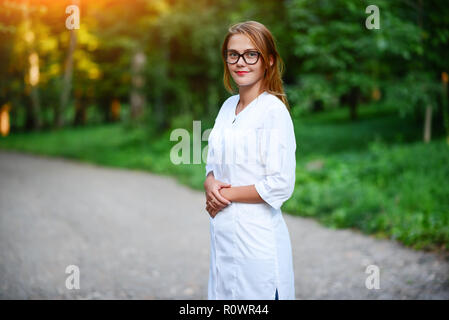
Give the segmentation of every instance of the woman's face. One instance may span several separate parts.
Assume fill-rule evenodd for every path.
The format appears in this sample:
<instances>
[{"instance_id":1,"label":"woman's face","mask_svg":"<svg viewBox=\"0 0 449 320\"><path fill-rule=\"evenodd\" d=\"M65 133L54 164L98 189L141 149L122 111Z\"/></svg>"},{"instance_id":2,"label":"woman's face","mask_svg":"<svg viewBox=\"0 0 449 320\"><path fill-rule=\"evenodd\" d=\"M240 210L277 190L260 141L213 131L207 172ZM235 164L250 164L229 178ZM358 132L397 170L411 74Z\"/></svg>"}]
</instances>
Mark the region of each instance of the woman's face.
<instances>
[{"instance_id":1,"label":"woman's face","mask_svg":"<svg viewBox=\"0 0 449 320\"><path fill-rule=\"evenodd\" d=\"M241 56L237 62L238 63L231 64L227 63L229 71L235 82L239 87L246 86L252 86L256 84L263 79L265 70L263 63L262 57L260 56L256 64L251 65L246 63ZM242 55L245 51L258 51L247 36L240 34L236 34L231 36L228 42L227 50L233 50Z\"/></svg>"}]
</instances>

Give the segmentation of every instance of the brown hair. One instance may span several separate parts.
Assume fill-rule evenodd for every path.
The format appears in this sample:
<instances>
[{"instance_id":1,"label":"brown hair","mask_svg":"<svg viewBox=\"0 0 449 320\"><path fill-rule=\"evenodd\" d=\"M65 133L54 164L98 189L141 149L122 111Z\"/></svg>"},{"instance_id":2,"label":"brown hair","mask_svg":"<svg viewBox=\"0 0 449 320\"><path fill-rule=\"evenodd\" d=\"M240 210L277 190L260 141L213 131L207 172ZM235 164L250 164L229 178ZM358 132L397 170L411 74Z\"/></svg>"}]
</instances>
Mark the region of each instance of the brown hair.
<instances>
[{"instance_id":1,"label":"brown hair","mask_svg":"<svg viewBox=\"0 0 449 320\"><path fill-rule=\"evenodd\" d=\"M231 84L231 76L226 61L225 53L230 37L235 34L242 34L248 37L261 54L263 64L266 68L262 86L266 91L278 97L286 106L290 112L290 107L285 93L283 87L282 75L285 67L283 62L277 50L274 38L269 30L261 23L254 21L247 21L232 25L229 29L222 45L222 57L224 65L224 75L223 79L226 90L232 94L235 93ZM268 62L270 55L273 57L273 64L271 67Z\"/></svg>"}]
</instances>

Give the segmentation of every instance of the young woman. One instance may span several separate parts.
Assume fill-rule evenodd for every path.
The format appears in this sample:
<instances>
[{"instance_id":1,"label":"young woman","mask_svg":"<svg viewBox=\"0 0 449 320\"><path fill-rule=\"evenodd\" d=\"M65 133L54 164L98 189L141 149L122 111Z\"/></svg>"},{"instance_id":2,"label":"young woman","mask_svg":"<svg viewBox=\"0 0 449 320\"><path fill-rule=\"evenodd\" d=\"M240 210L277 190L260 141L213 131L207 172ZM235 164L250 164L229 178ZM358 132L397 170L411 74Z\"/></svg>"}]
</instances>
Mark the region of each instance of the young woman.
<instances>
[{"instance_id":1,"label":"young woman","mask_svg":"<svg viewBox=\"0 0 449 320\"><path fill-rule=\"evenodd\" d=\"M221 107L208 140L208 153L204 186L206 194L206 209L210 216L210 262L208 292L208 299L295 299L294 278L290 238L280 207L294 193L296 161L295 155L296 145L294 130L282 84L283 63L277 51L273 37L265 26L255 21L248 21L231 26L224 40L222 51L224 66L224 83L227 90L232 93L231 76L240 92L228 98Z\"/></svg>"}]
</instances>

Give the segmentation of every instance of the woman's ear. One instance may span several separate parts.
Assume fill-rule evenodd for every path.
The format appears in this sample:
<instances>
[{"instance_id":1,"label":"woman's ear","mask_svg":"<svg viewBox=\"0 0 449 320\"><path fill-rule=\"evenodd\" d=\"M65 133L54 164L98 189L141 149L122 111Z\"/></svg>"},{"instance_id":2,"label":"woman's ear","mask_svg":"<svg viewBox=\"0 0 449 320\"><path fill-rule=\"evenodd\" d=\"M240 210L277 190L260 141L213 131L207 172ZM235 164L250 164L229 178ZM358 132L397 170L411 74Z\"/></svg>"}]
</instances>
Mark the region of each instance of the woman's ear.
<instances>
[{"instance_id":1,"label":"woman's ear","mask_svg":"<svg viewBox=\"0 0 449 320\"><path fill-rule=\"evenodd\" d=\"M270 60L270 66L273 66L274 62L273 54L272 56L271 54L269 58Z\"/></svg>"}]
</instances>

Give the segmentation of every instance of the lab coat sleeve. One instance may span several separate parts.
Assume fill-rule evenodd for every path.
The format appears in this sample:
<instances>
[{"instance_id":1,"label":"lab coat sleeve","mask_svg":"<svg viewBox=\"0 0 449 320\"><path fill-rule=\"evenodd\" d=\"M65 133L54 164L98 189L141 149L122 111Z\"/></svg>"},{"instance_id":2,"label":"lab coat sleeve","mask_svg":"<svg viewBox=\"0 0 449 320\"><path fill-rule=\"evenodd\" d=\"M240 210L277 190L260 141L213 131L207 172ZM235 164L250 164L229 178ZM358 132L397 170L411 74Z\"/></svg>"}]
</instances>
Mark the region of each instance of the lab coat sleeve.
<instances>
[{"instance_id":1,"label":"lab coat sleeve","mask_svg":"<svg viewBox=\"0 0 449 320\"><path fill-rule=\"evenodd\" d=\"M208 147L208 153L206 163L205 170L206 174L206 178L210 171L213 171L213 168L212 161L209 160L212 158L213 149Z\"/></svg>"},{"instance_id":2,"label":"lab coat sleeve","mask_svg":"<svg viewBox=\"0 0 449 320\"><path fill-rule=\"evenodd\" d=\"M214 126L209 134L208 141L208 149L206 163L205 168L205 172L206 178L209 173L209 172L214 170L214 158L213 160L214 154L214 150L212 142L212 138L213 132L214 131L221 112L221 109L219 113L215 120Z\"/></svg>"},{"instance_id":3,"label":"lab coat sleeve","mask_svg":"<svg viewBox=\"0 0 449 320\"><path fill-rule=\"evenodd\" d=\"M214 158L213 160L214 154L213 149L211 145L211 139L210 139L212 132L209 134L208 145L208 150L205 169L205 174L206 178L209 173L209 172L214 170L214 165L213 167ZM221 106L217 116L214 123L214 127L211 129L214 130L215 128L217 123L220 122L226 109L230 104L229 104L232 100L233 97L229 97Z\"/></svg>"},{"instance_id":4,"label":"lab coat sleeve","mask_svg":"<svg viewBox=\"0 0 449 320\"><path fill-rule=\"evenodd\" d=\"M270 139L270 144L274 143L273 147L266 148L266 152L265 161L274 161L277 165L271 166L271 169L266 172L263 179L255 183L255 187L261 198L272 207L277 210L281 207L283 203L291 197L295 186L296 156L296 142L293 123L289 112L284 105L271 110L264 119L264 130L265 135L272 130L272 132L276 132L275 139Z\"/></svg>"}]
</instances>

